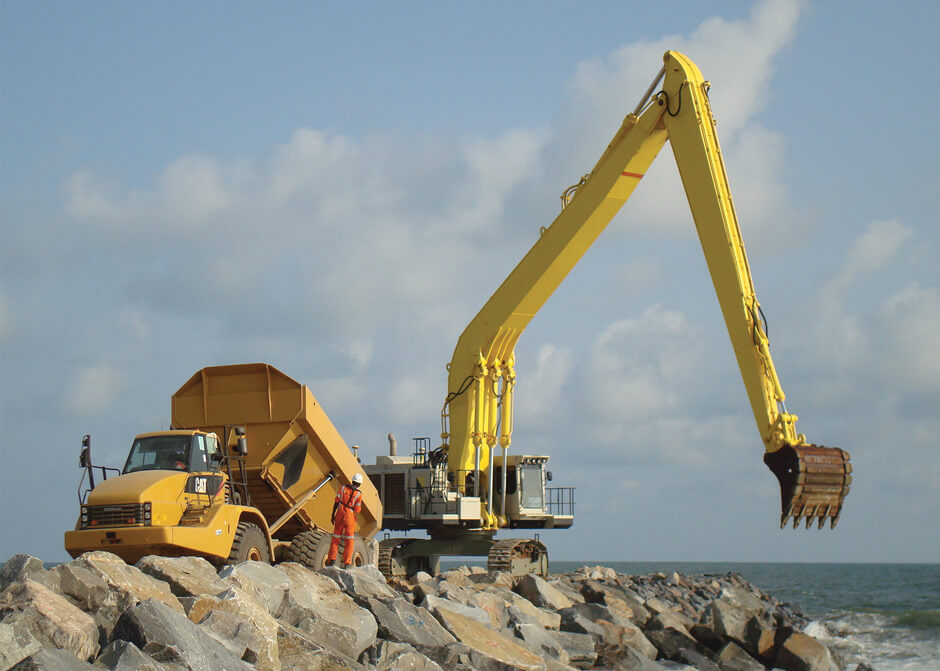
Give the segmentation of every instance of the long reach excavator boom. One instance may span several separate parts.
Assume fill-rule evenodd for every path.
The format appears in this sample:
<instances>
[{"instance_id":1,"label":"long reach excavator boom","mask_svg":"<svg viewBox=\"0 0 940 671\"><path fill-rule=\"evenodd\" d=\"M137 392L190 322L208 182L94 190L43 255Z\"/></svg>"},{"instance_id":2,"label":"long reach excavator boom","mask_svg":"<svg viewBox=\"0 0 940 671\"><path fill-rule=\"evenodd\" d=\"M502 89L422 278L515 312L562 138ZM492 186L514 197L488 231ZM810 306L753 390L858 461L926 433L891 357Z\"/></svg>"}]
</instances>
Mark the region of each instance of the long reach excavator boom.
<instances>
[{"instance_id":1,"label":"long reach excavator boom","mask_svg":"<svg viewBox=\"0 0 940 671\"><path fill-rule=\"evenodd\" d=\"M782 504L781 527L792 517L795 527L801 520L836 523L851 480L849 455L843 450L812 445L795 428L797 416L786 411L785 396L770 355L767 336L739 228L708 98L709 85L694 62L675 50L664 54L664 66L632 114L628 115L593 170L562 196L563 210L461 334L450 363L447 399L442 413L443 439L450 473L478 472L498 444L507 449L511 441L514 374L514 348L525 327L629 198L668 138L672 148L755 419L766 449L764 460L780 481Z\"/></svg>"},{"instance_id":2,"label":"long reach excavator boom","mask_svg":"<svg viewBox=\"0 0 940 671\"><path fill-rule=\"evenodd\" d=\"M766 327L755 292L708 99L709 86L694 63L675 50L664 54L664 66L633 112L627 116L593 170L562 194L562 211L460 335L449 366L448 392L441 412L441 447L431 450L429 438L417 439L414 455L379 457L375 466L366 468L382 495L385 529L426 530L430 539L388 538L380 542L379 568L389 576L434 569L441 554L487 555L489 570L546 573L548 552L538 539L494 540L497 528L565 528L573 524L573 488L548 487L547 455L509 454L512 437L515 376L514 348L524 329L629 198L668 139L671 144L709 270L765 450L764 460L779 480L781 491L781 525L830 521L835 526L851 481L850 457L844 450L810 444L796 429L797 416L786 411L784 394L771 357Z\"/></svg>"}]
</instances>

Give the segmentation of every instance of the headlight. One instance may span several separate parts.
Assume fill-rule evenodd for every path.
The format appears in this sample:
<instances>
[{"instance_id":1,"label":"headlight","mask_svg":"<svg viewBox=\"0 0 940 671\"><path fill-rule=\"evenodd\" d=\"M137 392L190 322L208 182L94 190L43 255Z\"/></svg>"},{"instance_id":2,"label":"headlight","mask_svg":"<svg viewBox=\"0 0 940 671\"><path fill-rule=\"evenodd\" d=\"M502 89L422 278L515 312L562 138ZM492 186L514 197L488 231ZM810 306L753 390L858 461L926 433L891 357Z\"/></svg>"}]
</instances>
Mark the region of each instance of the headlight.
<instances>
[{"instance_id":1,"label":"headlight","mask_svg":"<svg viewBox=\"0 0 940 671\"><path fill-rule=\"evenodd\" d=\"M88 525L88 510L87 506L82 505L80 509L80 521L81 519L80 527L85 529Z\"/></svg>"},{"instance_id":2,"label":"headlight","mask_svg":"<svg viewBox=\"0 0 940 671\"><path fill-rule=\"evenodd\" d=\"M144 513L143 515L145 524L150 524L152 515L152 502L144 502Z\"/></svg>"}]
</instances>

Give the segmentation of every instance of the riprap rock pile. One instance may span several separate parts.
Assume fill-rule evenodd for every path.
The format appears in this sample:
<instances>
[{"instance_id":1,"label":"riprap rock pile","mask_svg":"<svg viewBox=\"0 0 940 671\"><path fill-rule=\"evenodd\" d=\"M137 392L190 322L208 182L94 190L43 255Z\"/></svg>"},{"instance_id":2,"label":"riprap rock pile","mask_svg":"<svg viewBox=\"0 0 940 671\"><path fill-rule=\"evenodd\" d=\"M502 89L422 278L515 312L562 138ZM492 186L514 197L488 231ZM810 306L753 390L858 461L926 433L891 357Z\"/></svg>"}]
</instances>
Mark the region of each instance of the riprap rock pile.
<instances>
[{"instance_id":1,"label":"riprap rock pile","mask_svg":"<svg viewBox=\"0 0 940 671\"><path fill-rule=\"evenodd\" d=\"M624 575L603 567L583 567L576 572L544 578L484 572L481 568L460 568L435 577L420 573L411 580L386 580L374 567L310 570L294 562L271 565L250 561L218 571L202 558L146 557L133 566L106 552L92 552L47 571L38 558L16 554L0 570L0 669L152 671L259 670L267 671L348 670L559 670L596 668L646 671L691 668L707 671L760 671L771 666L794 671L830 671L841 668L825 645L802 633L803 617L738 576Z\"/></svg>"}]
</instances>

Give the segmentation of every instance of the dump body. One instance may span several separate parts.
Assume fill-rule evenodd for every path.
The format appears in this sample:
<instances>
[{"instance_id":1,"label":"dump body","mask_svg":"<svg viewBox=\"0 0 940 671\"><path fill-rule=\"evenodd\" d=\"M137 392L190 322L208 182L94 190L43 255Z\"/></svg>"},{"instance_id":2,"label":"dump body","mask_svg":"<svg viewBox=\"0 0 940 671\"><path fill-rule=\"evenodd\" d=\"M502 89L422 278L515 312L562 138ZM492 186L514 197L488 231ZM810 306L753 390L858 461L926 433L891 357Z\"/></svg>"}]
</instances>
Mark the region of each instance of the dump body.
<instances>
[{"instance_id":1,"label":"dump body","mask_svg":"<svg viewBox=\"0 0 940 671\"><path fill-rule=\"evenodd\" d=\"M309 389L272 366L259 363L202 368L172 396L172 426L176 429L196 428L217 433L232 455L235 434L243 430L247 449L232 478L233 490L241 480L247 487L248 500L241 502L260 510L276 540L288 541L302 531L332 530L330 519L335 495L342 484L349 484L355 473L363 473L362 467ZM382 507L377 491L366 477L362 485L362 510L358 517L358 533L369 540L382 526ZM308 492L330 476L335 475L286 522L277 529L276 522Z\"/></svg>"}]
</instances>

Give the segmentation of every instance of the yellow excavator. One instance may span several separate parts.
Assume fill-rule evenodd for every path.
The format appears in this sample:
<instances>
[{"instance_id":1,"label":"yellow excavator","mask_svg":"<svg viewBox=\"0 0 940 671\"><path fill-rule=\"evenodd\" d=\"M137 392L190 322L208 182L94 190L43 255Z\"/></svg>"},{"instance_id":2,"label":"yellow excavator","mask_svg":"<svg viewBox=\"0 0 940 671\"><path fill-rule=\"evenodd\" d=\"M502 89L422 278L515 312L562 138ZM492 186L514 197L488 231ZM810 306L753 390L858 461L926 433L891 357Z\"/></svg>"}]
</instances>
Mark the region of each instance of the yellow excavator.
<instances>
[{"instance_id":1,"label":"yellow excavator","mask_svg":"<svg viewBox=\"0 0 940 671\"><path fill-rule=\"evenodd\" d=\"M389 576L434 569L441 554L487 555L490 569L540 573L547 572L547 550L537 539L495 540L499 528L562 528L573 523L573 489L546 487L548 456L509 455L513 426L514 348L526 326L631 195L668 138L671 144L709 270L765 450L764 460L779 481L782 505L780 523L836 524L851 481L850 455L845 450L811 444L796 429L797 416L786 410L785 396L771 358L766 326L756 297L708 99L709 84L690 58L671 50L664 55L664 65L633 112L628 115L592 171L562 194L562 211L461 334L449 366L448 392L442 409L442 445L430 450L430 439L417 439L412 456L380 456L367 470L380 492L385 512L384 529L427 530L429 538L387 538L380 543L379 566Z\"/></svg>"}]
</instances>

